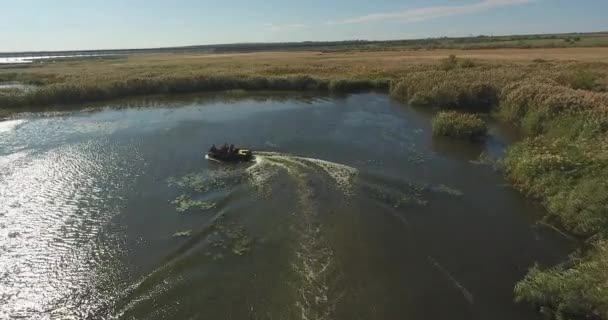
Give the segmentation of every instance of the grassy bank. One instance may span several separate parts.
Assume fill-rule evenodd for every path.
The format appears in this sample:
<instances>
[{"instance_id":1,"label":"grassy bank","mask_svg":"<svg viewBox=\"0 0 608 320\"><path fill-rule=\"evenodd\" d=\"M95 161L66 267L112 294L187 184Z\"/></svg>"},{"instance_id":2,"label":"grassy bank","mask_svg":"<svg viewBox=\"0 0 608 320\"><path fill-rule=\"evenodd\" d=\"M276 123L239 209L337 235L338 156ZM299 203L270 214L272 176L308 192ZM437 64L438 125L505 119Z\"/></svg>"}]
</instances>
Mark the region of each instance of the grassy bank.
<instances>
[{"instance_id":1,"label":"grassy bank","mask_svg":"<svg viewBox=\"0 0 608 320\"><path fill-rule=\"evenodd\" d=\"M450 109L484 111L494 114L498 119L510 122L520 127L527 137L509 149L503 163L506 176L518 190L542 202L547 209L546 221L586 240L584 248L567 263L550 269L535 267L517 286L515 291L518 301L526 301L538 305L544 312L561 319L577 319L584 316L596 319L608 319L608 243L605 239L608 235L608 89L605 68L586 68L582 65L573 66L558 65L547 69L526 71L510 69L496 70L479 68L469 69L458 68L447 71L432 71L408 75L392 86L392 95L414 104Z\"/></svg>"},{"instance_id":2,"label":"grassy bank","mask_svg":"<svg viewBox=\"0 0 608 320\"><path fill-rule=\"evenodd\" d=\"M181 76L135 78L113 81L102 82L78 83L52 83L27 92L21 92L13 90L0 93L0 106L6 109L17 109L28 106L45 106L59 104L74 104L87 102L108 100L133 96L159 94L177 94L214 91L237 90L261 91L265 90L288 91L311 91L354 92L363 90L388 89L389 85L389 80L325 79L319 79L306 76L272 77L228 76L197 76Z\"/></svg>"},{"instance_id":3,"label":"grassy bank","mask_svg":"<svg viewBox=\"0 0 608 320\"><path fill-rule=\"evenodd\" d=\"M517 189L541 202L547 209L546 221L585 240L586 245L565 264L551 268L541 266L533 268L515 290L517 299L541 306L545 312L563 319L571 319L586 315L592 318L608 319L608 203L608 50L592 49L463 51L422 51L403 53L277 53L203 56L199 55L147 56L38 64L25 67L0 69L0 80L37 84L39 88L31 91L5 90L0 93L0 112L14 112L33 105L44 106L71 103L78 109L80 103L137 95L242 89L249 90L315 90L341 92L390 88L391 95L397 99L423 107L487 113L521 128L527 137L509 149L504 160L504 170L507 177Z\"/></svg>"}]
</instances>

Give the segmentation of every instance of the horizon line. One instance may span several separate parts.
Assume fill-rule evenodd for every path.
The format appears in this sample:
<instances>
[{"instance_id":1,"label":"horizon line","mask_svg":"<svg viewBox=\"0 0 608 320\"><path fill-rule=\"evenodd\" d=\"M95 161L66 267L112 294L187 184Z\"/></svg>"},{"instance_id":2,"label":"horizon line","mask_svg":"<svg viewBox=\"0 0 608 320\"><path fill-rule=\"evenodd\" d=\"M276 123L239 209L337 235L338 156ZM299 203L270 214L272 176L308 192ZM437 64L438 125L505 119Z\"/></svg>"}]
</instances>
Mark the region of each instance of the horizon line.
<instances>
[{"instance_id":1,"label":"horizon line","mask_svg":"<svg viewBox=\"0 0 608 320\"><path fill-rule=\"evenodd\" d=\"M521 36L543 36L560 35L583 34L597 35L608 34L608 29L600 31L578 31L554 33L531 33L509 34L483 34L464 36L443 36L429 37L409 38L393 39L377 40L361 39L339 40L318 41L314 40L296 41L280 41L258 42L241 42L225 43L203 44L172 46L149 47L113 48L83 49L51 50L10 51L0 51L0 55L17 54L63 53L72 52L118 51L140 51L161 50L184 49L193 49L199 47L216 47L227 46L250 45L259 45L298 44L313 43L324 44L346 42L360 42L371 43L386 42L409 41L423 40L442 39L462 39L480 37L498 37Z\"/></svg>"}]
</instances>

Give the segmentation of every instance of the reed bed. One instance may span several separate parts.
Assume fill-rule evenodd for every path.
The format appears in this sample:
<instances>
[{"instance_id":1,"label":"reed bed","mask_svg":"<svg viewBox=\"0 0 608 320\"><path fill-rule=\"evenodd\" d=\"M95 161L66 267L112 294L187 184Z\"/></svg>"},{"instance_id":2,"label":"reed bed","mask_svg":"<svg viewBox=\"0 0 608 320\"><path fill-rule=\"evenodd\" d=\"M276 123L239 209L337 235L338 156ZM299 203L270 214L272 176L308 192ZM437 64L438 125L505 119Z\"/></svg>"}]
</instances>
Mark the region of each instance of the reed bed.
<instances>
[{"instance_id":1,"label":"reed bed","mask_svg":"<svg viewBox=\"0 0 608 320\"><path fill-rule=\"evenodd\" d=\"M433 118L432 125L433 134L437 136L445 136L459 139L472 140L480 137L486 134L487 130L487 127L483 119L473 114L470 114L453 111L444 111L439 113Z\"/></svg>"}]
</instances>

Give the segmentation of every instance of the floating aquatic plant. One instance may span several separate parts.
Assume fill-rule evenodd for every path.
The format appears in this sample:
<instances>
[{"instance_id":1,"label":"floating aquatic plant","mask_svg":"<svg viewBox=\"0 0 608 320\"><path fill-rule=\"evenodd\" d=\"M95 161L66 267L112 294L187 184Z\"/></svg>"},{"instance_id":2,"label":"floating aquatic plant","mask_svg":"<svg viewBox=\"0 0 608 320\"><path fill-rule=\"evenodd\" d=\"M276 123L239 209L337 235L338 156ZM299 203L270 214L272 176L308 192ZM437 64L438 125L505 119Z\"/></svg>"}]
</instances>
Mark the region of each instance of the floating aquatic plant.
<instances>
[{"instance_id":1,"label":"floating aquatic plant","mask_svg":"<svg viewBox=\"0 0 608 320\"><path fill-rule=\"evenodd\" d=\"M175 238L190 237L192 234L192 230L185 230L187 231L182 231L174 233L173 236Z\"/></svg>"},{"instance_id":2,"label":"floating aquatic plant","mask_svg":"<svg viewBox=\"0 0 608 320\"><path fill-rule=\"evenodd\" d=\"M176 186L177 187L197 192L206 192L212 190L224 189L237 184L243 179L243 175L241 171L232 169L224 169L220 170L213 170L203 173L196 172L185 175L181 177L172 177L167 180L170 187Z\"/></svg>"},{"instance_id":3,"label":"floating aquatic plant","mask_svg":"<svg viewBox=\"0 0 608 320\"><path fill-rule=\"evenodd\" d=\"M462 191L458 190L443 184L441 184L431 188L433 191L450 195L455 196L463 196L464 194Z\"/></svg>"},{"instance_id":4,"label":"floating aquatic plant","mask_svg":"<svg viewBox=\"0 0 608 320\"><path fill-rule=\"evenodd\" d=\"M193 200L190 195L185 194L181 195L172 202L176 207L177 212L185 212L191 209L209 210L215 207L216 205L215 203L197 200Z\"/></svg>"},{"instance_id":5,"label":"floating aquatic plant","mask_svg":"<svg viewBox=\"0 0 608 320\"><path fill-rule=\"evenodd\" d=\"M219 222L221 223L214 223L211 227L215 230L208 236L207 240L211 246L213 248L221 250L229 250L236 255L242 256L250 252L253 243L253 239L248 234L244 227L234 224L226 224Z\"/></svg>"},{"instance_id":6,"label":"floating aquatic plant","mask_svg":"<svg viewBox=\"0 0 608 320\"><path fill-rule=\"evenodd\" d=\"M387 185L381 185L373 183L367 183L362 186L362 192L371 198L391 206L397 208L407 205L411 205L424 206L428 204L428 201L423 198L422 194L423 188L410 183L398 186L391 187Z\"/></svg>"}]
</instances>

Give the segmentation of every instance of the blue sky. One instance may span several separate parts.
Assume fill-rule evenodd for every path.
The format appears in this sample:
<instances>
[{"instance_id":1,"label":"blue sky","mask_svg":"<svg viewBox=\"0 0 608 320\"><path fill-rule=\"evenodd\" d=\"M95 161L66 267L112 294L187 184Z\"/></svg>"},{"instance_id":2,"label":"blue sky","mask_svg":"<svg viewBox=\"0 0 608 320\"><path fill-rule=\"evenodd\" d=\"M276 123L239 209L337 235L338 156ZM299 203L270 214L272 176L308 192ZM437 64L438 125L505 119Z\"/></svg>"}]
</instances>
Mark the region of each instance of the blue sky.
<instances>
[{"instance_id":1,"label":"blue sky","mask_svg":"<svg viewBox=\"0 0 608 320\"><path fill-rule=\"evenodd\" d=\"M82 49L137 48L241 42L257 42L370 39L405 39L444 36L491 35L533 33L608 31L608 0L348 0L318 0L296 1L274 0L227 0L223 1L191 0L162 1L158 0L0 0L0 51L61 50Z\"/></svg>"}]
</instances>

